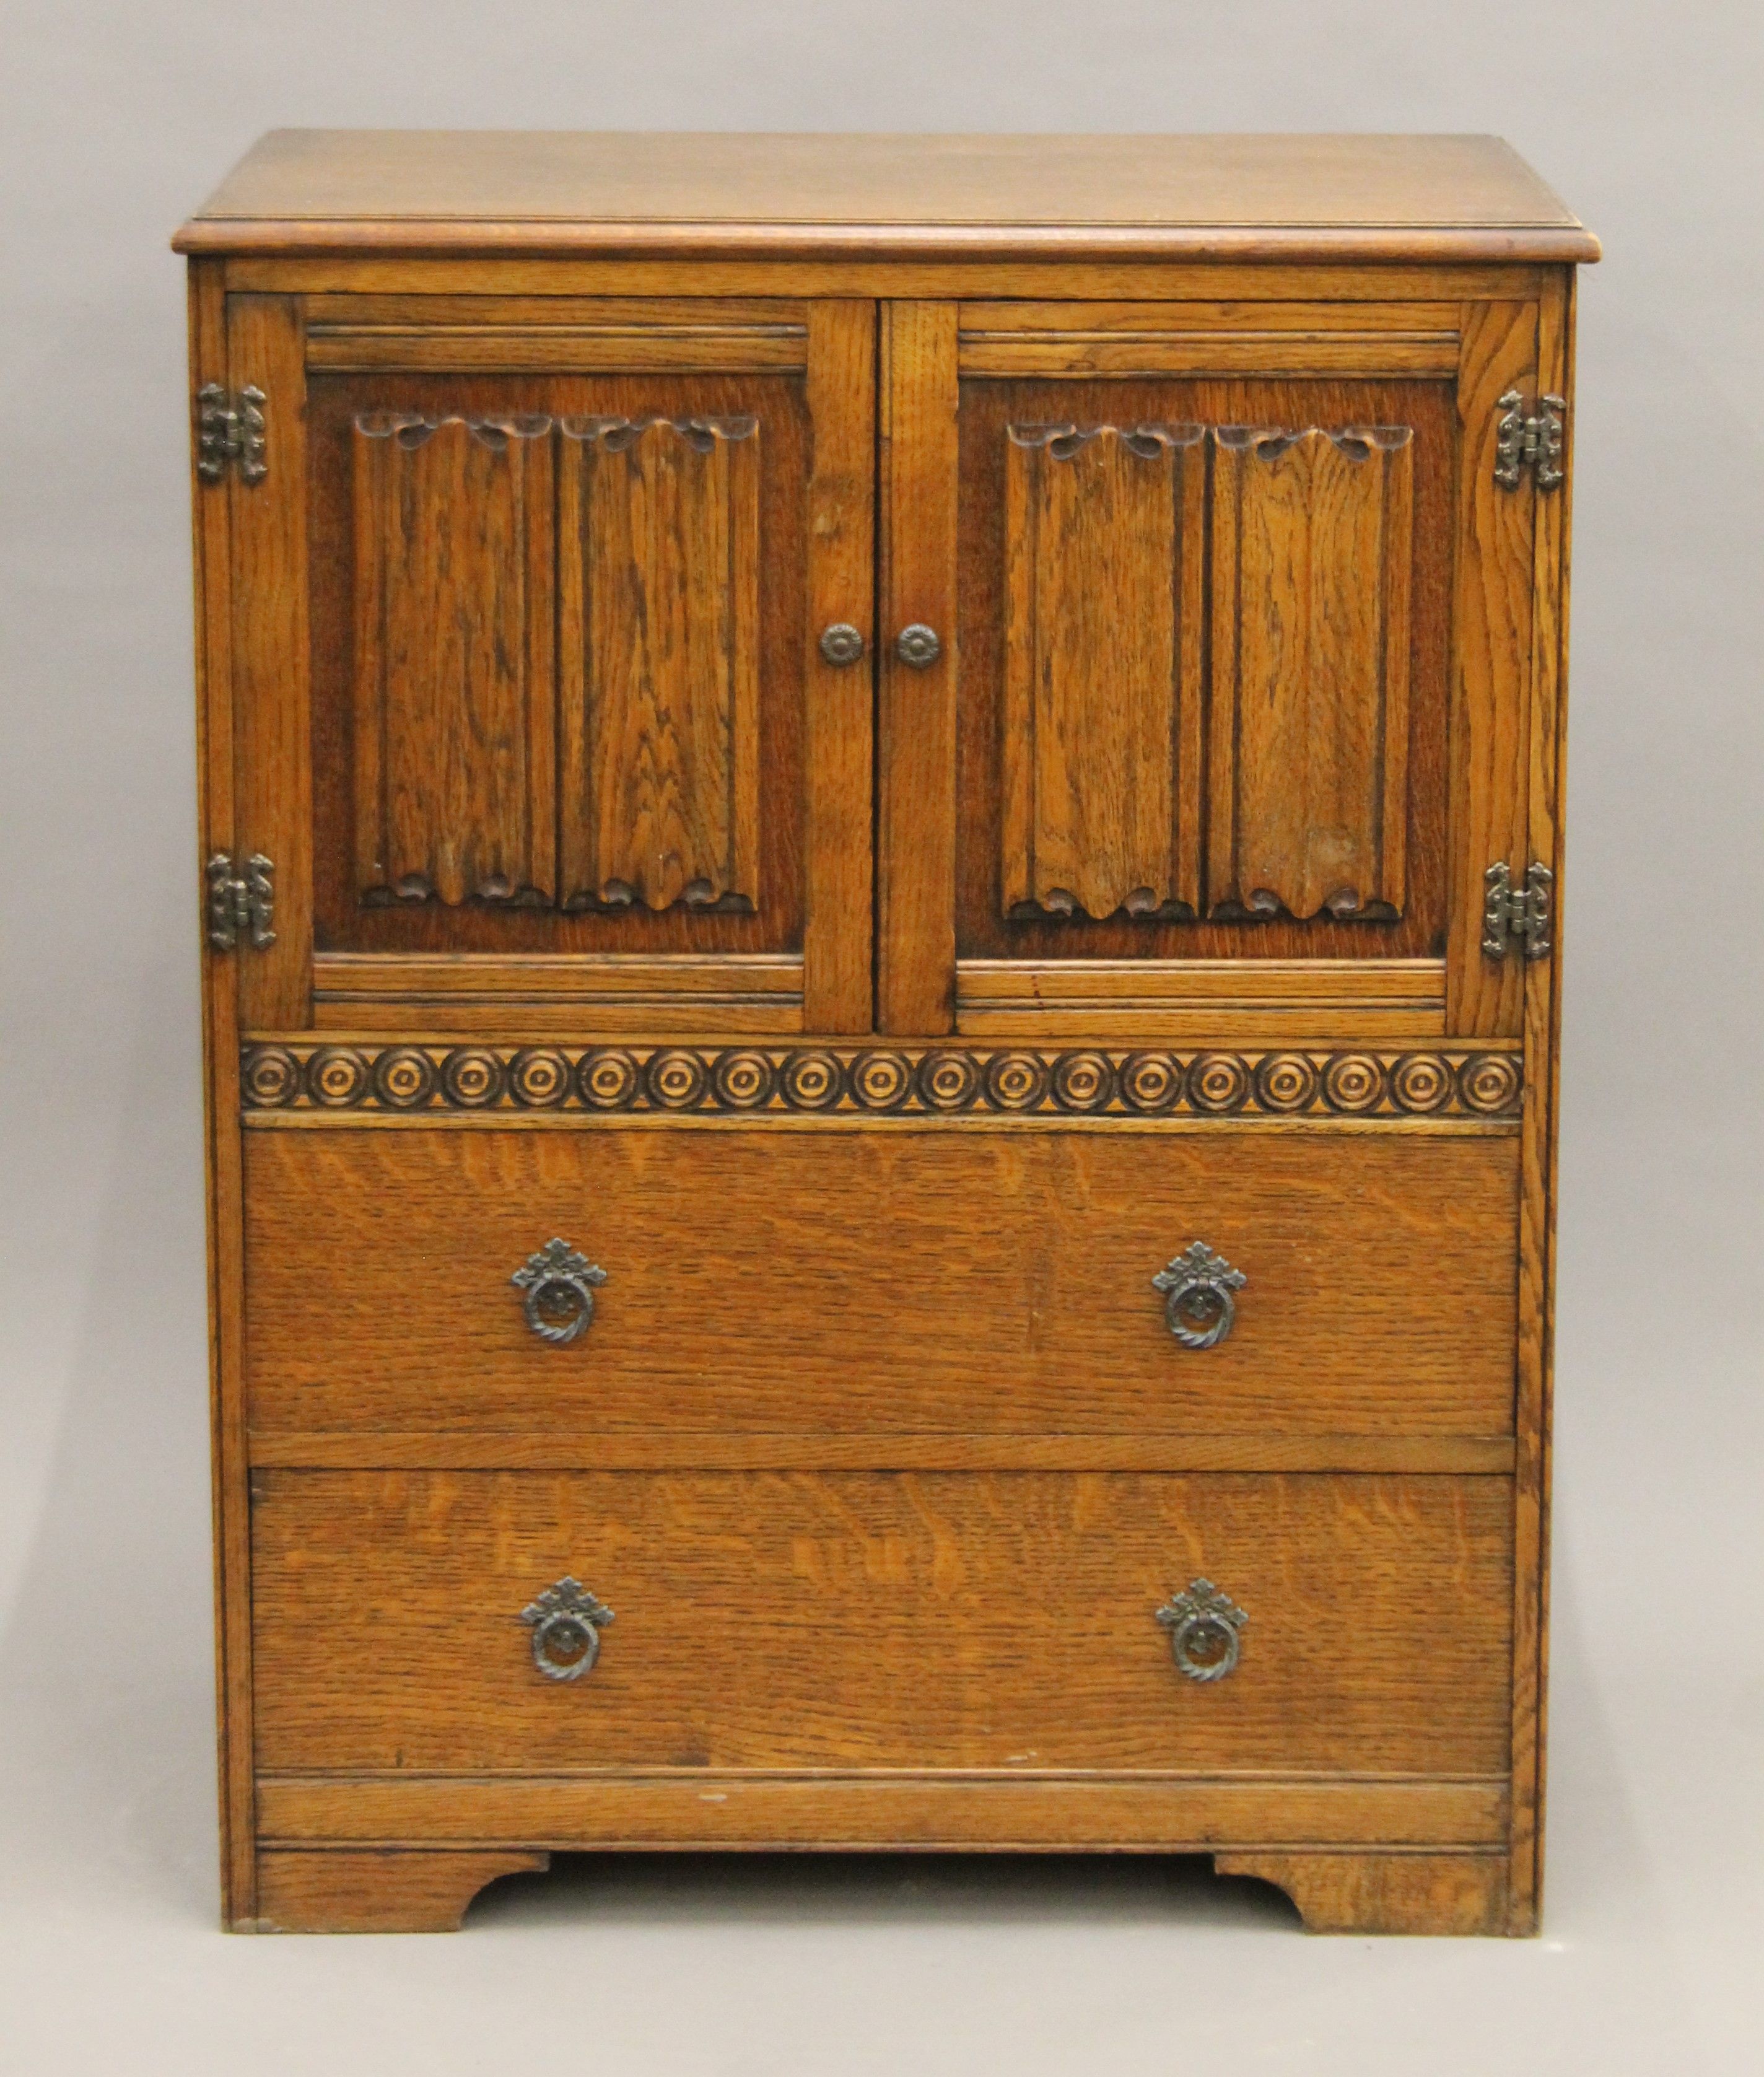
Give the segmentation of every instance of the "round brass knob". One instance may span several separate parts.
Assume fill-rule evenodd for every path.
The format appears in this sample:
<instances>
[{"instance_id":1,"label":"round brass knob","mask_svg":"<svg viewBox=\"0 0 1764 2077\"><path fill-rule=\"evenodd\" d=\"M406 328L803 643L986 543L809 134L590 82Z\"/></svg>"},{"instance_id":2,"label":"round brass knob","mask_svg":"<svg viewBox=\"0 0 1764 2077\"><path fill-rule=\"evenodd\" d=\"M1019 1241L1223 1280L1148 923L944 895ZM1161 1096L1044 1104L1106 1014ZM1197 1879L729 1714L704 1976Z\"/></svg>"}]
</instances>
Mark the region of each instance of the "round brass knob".
<instances>
[{"instance_id":1,"label":"round brass knob","mask_svg":"<svg viewBox=\"0 0 1764 2077\"><path fill-rule=\"evenodd\" d=\"M895 651L901 662L912 668L921 669L927 668L936 661L942 653L941 639L932 628L924 623L913 623L904 629L898 636Z\"/></svg>"},{"instance_id":2,"label":"round brass knob","mask_svg":"<svg viewBox=\"0 0 1764 2077\"><path fill-rule=\"evenodd\" d=\"M864 639L860 631L849 623L834 623L826 627L820 636L818 646L822 656L828 664L836 666L848 666L859 661L865 651Z\"/></svg>"}]
</instances>

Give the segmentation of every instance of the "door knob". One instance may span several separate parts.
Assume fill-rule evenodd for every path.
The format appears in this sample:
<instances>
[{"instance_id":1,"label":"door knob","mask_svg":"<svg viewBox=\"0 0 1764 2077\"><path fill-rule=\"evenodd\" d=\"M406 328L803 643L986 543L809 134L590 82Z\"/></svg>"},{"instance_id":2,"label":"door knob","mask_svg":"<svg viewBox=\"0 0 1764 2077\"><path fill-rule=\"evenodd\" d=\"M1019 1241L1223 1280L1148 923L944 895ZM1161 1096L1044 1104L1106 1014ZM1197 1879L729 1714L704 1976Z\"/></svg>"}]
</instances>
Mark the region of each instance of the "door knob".
<instances>
[{"instance_id":1,"label":"door knob","mask_svg":"<svg viewBox=\"0 0 1764 2077\"><path fill-rule=\"evenodd\" d=\"M904 629L898 636L896 644L896 652L900 662L915 668L926 668L936 661L942 653L941 639L932 628L924 623L913 623Z\"/></svg>"},{"instance_id":2,"label":"door knob","mask_svg":"<svg viewBox=\"0 0 1764 2077\"><path fill-rule=\"evenodd\" d=\"M818 647L826 662L836 666L851 665L859 660L864 653L864 639L859 630L849 623L834 623L826 627L820 636Z\"/></svg>"}]
</instances>

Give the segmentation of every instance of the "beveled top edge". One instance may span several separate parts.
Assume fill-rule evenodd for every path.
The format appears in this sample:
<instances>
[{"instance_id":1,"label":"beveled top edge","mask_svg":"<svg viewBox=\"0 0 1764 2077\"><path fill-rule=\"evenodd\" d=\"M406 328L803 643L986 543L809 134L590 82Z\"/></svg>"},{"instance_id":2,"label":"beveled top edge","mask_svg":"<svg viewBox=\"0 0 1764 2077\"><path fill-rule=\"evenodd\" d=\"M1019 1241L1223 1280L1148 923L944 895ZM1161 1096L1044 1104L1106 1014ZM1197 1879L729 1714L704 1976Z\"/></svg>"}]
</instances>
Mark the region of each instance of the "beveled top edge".
<instances>
[{"instance_id":1,"label":"beveled top edge","mask_svg":"<svg viewBox=\"0 0 1764 2077\"><path fill-rule=\"evenodd\" d=\"M182 252L347 251L769 252L1072 252L1086 243L1119 253L1397 257L1409 251L1467 257L1594 259L1598 243L1510 147L1496 137L1369 135L998 136L655 132L360 131L284 130L263 137L173 240Z\"/></svg>"}]
</instances>

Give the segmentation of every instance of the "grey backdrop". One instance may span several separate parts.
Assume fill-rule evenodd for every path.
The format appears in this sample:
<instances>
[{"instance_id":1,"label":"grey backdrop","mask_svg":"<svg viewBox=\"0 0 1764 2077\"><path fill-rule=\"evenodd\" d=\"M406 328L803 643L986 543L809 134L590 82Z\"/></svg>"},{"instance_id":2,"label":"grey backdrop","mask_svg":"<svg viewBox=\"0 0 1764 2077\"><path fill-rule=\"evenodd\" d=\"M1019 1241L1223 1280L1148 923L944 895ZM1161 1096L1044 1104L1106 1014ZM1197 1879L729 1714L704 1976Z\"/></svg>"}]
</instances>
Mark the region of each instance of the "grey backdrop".
<instances>
[{"instance_id":1,"label":"grey backdrop","mask_svg":"<svg viewBox=\"0 0 1764 2077\"><path fill-rule=\"evenodd\" d=\"M1760 1612L1760 656L1764 655L1764 35L1757 9L1605 0L304 0L304 5L15 0L6 10L0 195L3 195L4 1304L0 1313L0 2035L9 2070L1733 2071L1757 2051L1759 1839L1764 1838L1764 1628ZM1267 1892L1189 1882L1155 1864L640 1864L493 1893L460 1942L222 1941L214 1919L193 822L181 268L165 248L180 218L260 130L277 124L1026 130L1495 129L1510 137L1604 237L1580 308L1550 1842L1546 1933L1537 1944L1304 1942Z\"/></svg>"}]
</instances>

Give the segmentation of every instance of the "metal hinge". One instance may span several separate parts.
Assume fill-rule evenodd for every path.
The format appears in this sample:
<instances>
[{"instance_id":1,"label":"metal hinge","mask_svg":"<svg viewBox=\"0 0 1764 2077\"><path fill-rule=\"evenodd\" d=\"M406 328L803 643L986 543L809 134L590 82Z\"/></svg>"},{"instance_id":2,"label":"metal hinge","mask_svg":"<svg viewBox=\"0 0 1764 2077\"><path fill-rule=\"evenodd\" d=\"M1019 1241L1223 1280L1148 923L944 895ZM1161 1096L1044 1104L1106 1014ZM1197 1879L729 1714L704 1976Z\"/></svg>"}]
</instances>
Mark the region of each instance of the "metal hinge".
<instances>
[{"instance_id":1,"label":"metal hinge","mask_svg":"<svg viewBox=\"0 0 1764 2077\"><path fill-rule=\"evenodd\" d=\"M1510 389L1497 400L1503 414L1498 423L1494 477L1497 484L1507 489L1516 489L1527 467L1533 471L1535 485L1540 491L1557 489L1565 479L1562 463L1566 401L1554 393L1541 396L1536 414L1527 414L1521 392Z\"/></svg>"},{"instance_id":2,"label":"metal hinge","mask_svg":"<svg viewBox=\"0 0 1764 2077\"><path fill-rule=\"evenodd\" d=\"M265 393L255 385L244 385L233 401L220 384L210 383L202 385L197 393L198 474L206 481L218 481L224 476L228 463L236 463L240 480L249 485L260 482L267 476Z\"/></svg>"},{"instance_id":3,"label":"metal hinge","mask_svg":"<svg viewBox=\"0 0 1764 2077\"><path fill-rule=\"evenodd\" d=\"M253 947L262 950L276 942L272 861L261 853L252 855L241 873L235 873L231 854L219 851L209 860L206 870L207 883L206 911L208 942L216 951L233 951L244 933Z\"/></svg>"},{"instance_id":4,"label":"metal hinge","mask_svg":"<svg viewBox=\"0 0 1764 2077\"><path fill-rule=\"evenodd\" d=\"M1527 868L1523 888L1515 888L1508 866L1503 861L1489 866L1485 874L1485 890L1483 952L1492 959L1501 959L1516 944L1521 946L1525 959L1543 958L1551 949L1553 872L1541 864L1533 863Z\"/></svg>"}]
</instances>

